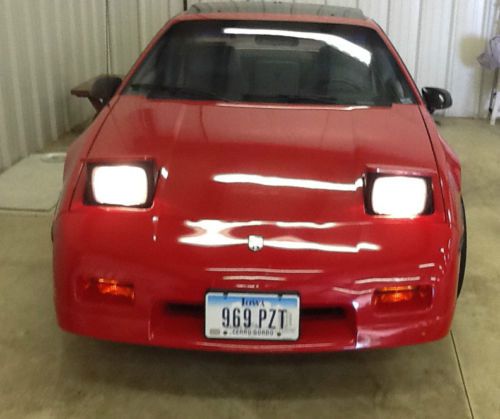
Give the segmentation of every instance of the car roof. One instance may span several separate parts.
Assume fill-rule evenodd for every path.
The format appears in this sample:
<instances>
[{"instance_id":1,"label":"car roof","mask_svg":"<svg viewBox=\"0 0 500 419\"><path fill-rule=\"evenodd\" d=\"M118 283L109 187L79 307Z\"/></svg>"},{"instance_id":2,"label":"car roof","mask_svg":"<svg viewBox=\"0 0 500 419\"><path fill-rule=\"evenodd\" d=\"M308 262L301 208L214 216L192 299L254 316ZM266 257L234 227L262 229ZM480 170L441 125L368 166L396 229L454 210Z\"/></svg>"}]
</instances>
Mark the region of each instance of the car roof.
<instances>
[{"instance_id":1,"label":"car roof","mask_svg":"<svg viewBox=\"0 0 500 419\"><path fill-rule=\"evenodd\" d=\"M357 8L325 5L298 3L264 2L266 1L258 2L249 1L243 2L232 2L219 2L201 3L193 4L187 11L187 15L222 13L245 13L268 14L295 15L304 15L330 17L335 17L360 20L368 20L361 9Z\"/></svg>"}]
</instances>

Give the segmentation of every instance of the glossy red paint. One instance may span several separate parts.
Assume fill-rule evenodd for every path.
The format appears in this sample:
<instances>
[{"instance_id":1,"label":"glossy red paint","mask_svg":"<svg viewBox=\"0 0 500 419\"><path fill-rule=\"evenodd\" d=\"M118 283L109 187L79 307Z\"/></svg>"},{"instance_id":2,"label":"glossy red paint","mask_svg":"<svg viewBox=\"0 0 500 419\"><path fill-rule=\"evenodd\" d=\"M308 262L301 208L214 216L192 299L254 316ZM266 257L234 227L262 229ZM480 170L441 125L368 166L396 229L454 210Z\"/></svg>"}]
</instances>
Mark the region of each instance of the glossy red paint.
<instances>
[{"instance_id":1,"label":"glossy red paint","mask_svg":"<svg viewBox=\"0 0 500 419\"><path fill-rule=\"evenodd\" d=\"M190 349L253 352L311 352L399 346L436 340L448 334L453 315L456 297L460 241L463 231L460 207L460 166L456 157L444 143L419 96L418 105L394 105L389 108L253 104L148 99L118 94L69 150L62 198L53 222L55 299L59 323L66 331L116 341ZM301 296L301 336L297 342L216 341L204 338L203 304L206 291L213 290L264 292L293 291ZM85 206L86 162L135 162L153 160L158 175L153 206L147 210ZM404 221L365 214L363 178L370 171L399 174L420 174L432 178L434 214ZM374 290L404 285L432 291L429 303L388 310L373 307ZM85 286L94 278L105 278L133 286L133 304L120 304L86 297ZM164 28L160 35L177 21L203 18L323 21L371 26L389 41L374 22L304 16L220 14L200 16L180 16ZM249 252L246 241L249 235L264 236L266 247L258 253ZM295 186L263 185L254 180L264 177L292 182ZM405 70L405 75L418 96L416 87ZM304 186L303 181L313 180L315 187Z\"/></svg>"}]
</instances>

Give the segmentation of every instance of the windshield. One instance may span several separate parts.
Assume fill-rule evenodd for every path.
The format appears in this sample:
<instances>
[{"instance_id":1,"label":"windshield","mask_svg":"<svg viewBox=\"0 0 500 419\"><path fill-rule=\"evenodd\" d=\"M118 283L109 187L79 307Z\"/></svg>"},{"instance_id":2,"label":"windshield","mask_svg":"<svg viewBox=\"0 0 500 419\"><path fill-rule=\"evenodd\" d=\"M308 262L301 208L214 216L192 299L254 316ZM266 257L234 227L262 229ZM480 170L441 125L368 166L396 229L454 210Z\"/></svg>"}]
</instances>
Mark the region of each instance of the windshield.
<instances>
[{"instance_id":1,"label":"windshield","mask_svg":"<svg viewBox=\"0 0 500 419\"><path fill-rule=\"evenodd\" d=\"M210 20L177 23L160 39L129 82L124 94L137 94L155 98L249 102L290 103L315 103L369 106L389 106L394 103L411 104L416 102L409 86L394 58L378 34L373 29L349 25L298 22L242 21Z\"/></svg>"}]
</instances>

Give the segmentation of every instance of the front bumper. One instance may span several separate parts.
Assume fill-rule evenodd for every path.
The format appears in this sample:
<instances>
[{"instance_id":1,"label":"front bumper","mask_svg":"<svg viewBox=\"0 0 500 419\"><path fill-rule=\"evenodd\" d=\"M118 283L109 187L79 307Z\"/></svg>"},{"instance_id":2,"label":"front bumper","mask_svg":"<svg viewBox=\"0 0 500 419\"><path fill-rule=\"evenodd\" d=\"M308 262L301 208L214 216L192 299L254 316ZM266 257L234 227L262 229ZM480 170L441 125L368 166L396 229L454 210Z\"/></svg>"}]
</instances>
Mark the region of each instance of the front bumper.
<instances>
[{"instance_id":1,"label":"front bumper","mask_svg":"<svg viewBox=\"0 0 500 419\"><path fill-rule=\"evenodd\" d=\"M409 345L440 339L448 333L455 308L459 246L459 229L443 223L421 222L400 222L373 224L345 224L311 230L309 226L246 225L242 223L225 230L224 234L236 241L222 245L216 239L212 246L182 239L201 235L188 230L185 220L163 222L150 211L120 213L92 208L59 215L54 224L54 257L55 303L59 324L66 331L106 340L176 348L244 352L320 352ZM222 340L206 339L204 335L204 297L209 290L261 292L297 292L301 300L301 335L297 342L283 342ZM372 304L373 291L381 286L406 285L430 285L433 290L432 304L424 309L405 309L388 312L377 311ZM82 286L88 278L112 278L134 284L135 302L129 305L88 300L81 293ZM258 253L250 252L241 239L251 234L259 234L277 243L303 242L317 245L299 249L288 246L266 248Z\"/></svg>"}]
</instances>

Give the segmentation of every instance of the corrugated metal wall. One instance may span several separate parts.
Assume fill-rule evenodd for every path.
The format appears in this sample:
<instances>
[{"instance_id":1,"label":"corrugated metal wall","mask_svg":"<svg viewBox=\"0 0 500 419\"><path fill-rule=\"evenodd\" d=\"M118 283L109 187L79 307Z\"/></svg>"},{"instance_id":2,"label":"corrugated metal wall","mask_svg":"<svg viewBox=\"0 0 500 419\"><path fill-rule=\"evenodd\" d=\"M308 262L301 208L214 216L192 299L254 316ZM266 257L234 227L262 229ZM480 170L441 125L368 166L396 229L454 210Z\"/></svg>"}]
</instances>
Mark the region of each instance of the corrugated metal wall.
<instances>
[{"instance_id":1,"label":"corrugated metal wall","mask_svg":"<svg viewBox=\"0 0 500 419\"><path fill-rule=\"evenodd\" d=\"M105 24L105 9L103 0L0 0L0 169L8 166L20 158L39 149L48 142L56 138L92 115L91 108L85 102L69 97L70 88L95 74L106 71Z\"/></svg>"},{"instance_id":2,"label":"corrugated metal wall","mask_svg":"<svg viewBox=\"0 0 500 419\"><path fill-rule=\"evenodd\" d=\"M0 170L55 139L74 126L91 117L93 108L86 102L69 96L70 88L91 77L107 71L119 74L125 74L141 51L165 21L182 10L184 0L0 0L0 124ZM494 0L325 0L329 4L361 7L367 15L374 18L389 34L420 86L431 85L447 87L454 95L455 105L448 113L453 116L476 116L485 113L492 83L492 74L481 70L474 59L484 48L486 39L493 32ZM325 4L324 0L301 0L312 3Z\"/></svg>"},{"instance_id":3,"label":"corrugated metal wall","mask_svg":"<svg viewBox=\"0 0 500 419\"><path fill-rule=\"evenodd\" d=\"M42 148L45 144L56 139L75 126L89 119L94 113L89 102L70 96L70 89L89 78L109 71L119 74L126 73L145 45L169 18L182 10L182 0L0 0L0 171L23 157Z\"/></svg>"}]
</instances>

